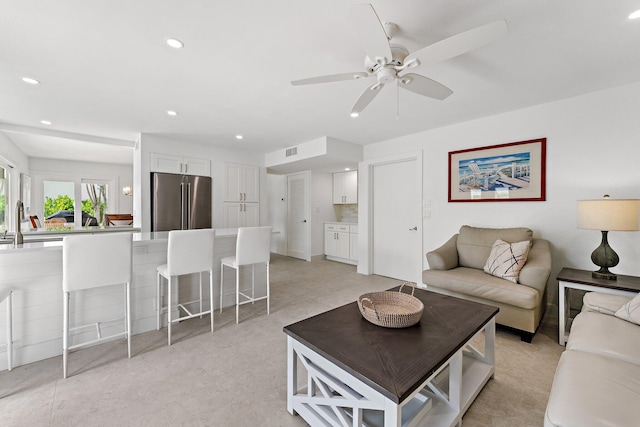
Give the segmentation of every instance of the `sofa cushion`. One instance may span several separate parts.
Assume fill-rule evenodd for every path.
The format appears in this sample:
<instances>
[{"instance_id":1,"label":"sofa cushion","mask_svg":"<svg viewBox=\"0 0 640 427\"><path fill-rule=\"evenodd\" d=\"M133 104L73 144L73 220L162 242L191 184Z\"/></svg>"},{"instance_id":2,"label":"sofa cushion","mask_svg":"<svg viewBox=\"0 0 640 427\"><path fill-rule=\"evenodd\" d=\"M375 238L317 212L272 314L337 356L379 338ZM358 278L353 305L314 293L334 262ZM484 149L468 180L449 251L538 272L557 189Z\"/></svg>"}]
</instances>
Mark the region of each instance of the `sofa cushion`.
<instances>
[{"instance_id":1,"label":"sofa cushion","mask_svg":"<svg viewBox=\"0 0 640 427\"><path fill-rule=\"evenodd\" d=\"M639 420L637 405L640 400L640 366L596 354L577 351L565 351L562 355L557 367L545 415L545 426L580 427L610 426L625 427L638 426Z\"/></svg>"},{"instance_id":2,"label":"sofa cushion","mask_svg":"<svg viewBox=\"0 0 640 427\"><path fill-rule=\"evenodd\" d=\"M640 294L638 294L630 301L625 304L617 311L616 310L615 316L626 321L634 323L640 325Z\"/></svg>"},{"instance_id":3,"label":"sofa cushion","mask_svg":"<svg viewBox=\"0 0 640 427\"><path fill-rule=\"evenodd\" d=\"M455 292L505 304L511 305L525 309L533 309L539 305L542 295L535 289L526 286L522 286L487 274L481 269L459 267L448 271L434 270L423 270L423 281L428 287L433 286Z\"/></svg>"},{"instance_id":4,"label":"sofa cushion","mask_svg":"<svg viewBox=\"0 0 640 427\"><path fill-rule=\"evenodd\" d=\"M527 240L522 242L508 243L498 238L494 244L484 267L484 272L500 278L508 280L514 283L518 283L518 279L520 272L526 261L530 246L530 241Z\"/></svg>"},{"instance_id":5,"label":"sofa cushion","mask_svg":"<svg viewBox=\"0 0 640 427\"><path fill-rule=\"evenodd\" d=\"M499 239L510 243L519 242L527 240L531 241L533 237L533 232L527 228L505 228L501 229L479 228L463 225L460 230L457 240L458 261L460 266L474 268L482 270L489 256L494 243Z\"/></svg>"},{"instance_id":6,"label":"sofa cushion","mask_svg":"<svg viewBox=\"0 0 640 427\"><path fill-rule=\"evenodd\" d=\"M640 365L640 326L624 321L613 316L596 312L584 311L575 317L571 326L571 332L566 346L567 350L580 351L598 354L635 364Z\"/></svg>"},{"instance_id":7,"label":"sofa cushion","mask_svg":"<svg viewBox=\"0 0 640 427\"><path fill-rule=\"evenodd\" d=\"M597 312L614 316L618 310L632 299L632 298L626 296L613 294L606 294L598 292L586 292L583 298L583 304L582 311L588 311Z\"/></svg>"}]
</instances>

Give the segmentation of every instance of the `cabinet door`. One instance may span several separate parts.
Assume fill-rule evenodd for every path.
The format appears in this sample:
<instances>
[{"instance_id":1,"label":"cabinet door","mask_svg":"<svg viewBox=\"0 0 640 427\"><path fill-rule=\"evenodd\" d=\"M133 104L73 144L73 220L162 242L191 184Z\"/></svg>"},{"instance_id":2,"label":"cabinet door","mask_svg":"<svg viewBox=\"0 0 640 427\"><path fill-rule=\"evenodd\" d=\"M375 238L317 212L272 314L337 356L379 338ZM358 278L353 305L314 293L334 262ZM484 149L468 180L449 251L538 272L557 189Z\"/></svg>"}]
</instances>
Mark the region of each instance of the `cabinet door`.
<instances>
[{"instance_id":1,"label":"cabinet door","mask_svg":"<svg viewBox=\"0 0 640 427\"><path fill-rule=\"evenodd\" d=\"M325 231L325 255L330 256L337 256L337 245L336 232L332 231Z\"/></svg>"},{"instance_id":2,"label":"cabinet door","mask_svg":"<svg viewBox=\"0 0 640 427\"><path fill-rule=\"evenodd\" d=\"M171 155L156 153L150 153L150 172L158 172L173 173L178 174L183 173L183 158L179 156L175 156Z\"/></svg>"},{"instance_id":3,"label":"cabinet door","mask_svg":"<svg viewBox=\"0 0 640 427\"><path fill-rule=\"evenodd\" d=\"M223 205L223 216L224 228L237 228L242 226L241 203L232 203L224 202Z\"/></svg>"},{"instance_id":4,"label":"cabinet door","mask_svg":"<svg viewBox=\"0 0 640 427\"><path fill-rule=\"evenodd\" d=\"M253 166L245 165L242 172L243 180L243 201L250 202L259 202L259 166Z\"/></svg>"},{"instance_id":5,"label":"cabinet door","mask_svg":"<svg viewBox=\"0 0 640 427\"><path fill-rule=\"evenodd\" d=\"M224 201L242 201L242 196L243 190L241 185L242 183L242 165L227 163L225 165L225 190Z\"/></svg>"},{"instance_id":6,"label":"cabinet door","mask_svg":"<svg viewBox=\"0 0 640 427\"><path fill-rule=\"evenodd\" d=\"M243 226L250 227L254 227L259 226L259 203L243 203L242 210Z\"/></svg>"},{"instance_id":7,"label":"cabinet door","mask_svg":"<svg viewBox=\"0 0 640 427\"><path fill-rule=\"evenodd\" d=\"M358 234L356 233L351 233L349 234L350 238L350 254L349 259L356 261L358 260Z\"/></svg>"},{"instance_id":8,"label":"cabinet door","mask_svg":"<svg viewBox=\"0 0 640 427\"><path fill-rule=\"evenodd\" d=\"M333 173L333 204L345 204L345 183L344 172L338 173Z\"/></svg>"},{"instance_id":9,"label":"cabinet door","mask_svg":"<svg viewBox=\"0 0 640 427\"><path fill-rule=\"evenodd\" d=\"M335 256L342 258L349 259L350 255L350 234L346 232L337 232L337 255Z\"/></svg>"},{"instance_id":10,"label":"cabinet door","mask_svg":"<svg viewBox=\"0 0 640 427\"><path fill-rule=\"evenodd\" d=\"M344 189L345 203L352 204L356 204L358 199L357 198L358 193L357 178L357 171L349 171L344 173Z\"/></svg>"},{"instance_id":11,"label":"cabinet door","mask_svg":"<svg viewBox=\"0 0 640 427\"><path fill-rule=\"evenodd\" d=\"M183 158L184 173L190 175L207 176L211 176L211 171L210 160L193 158Z\"/></svg>"}]
</instances>

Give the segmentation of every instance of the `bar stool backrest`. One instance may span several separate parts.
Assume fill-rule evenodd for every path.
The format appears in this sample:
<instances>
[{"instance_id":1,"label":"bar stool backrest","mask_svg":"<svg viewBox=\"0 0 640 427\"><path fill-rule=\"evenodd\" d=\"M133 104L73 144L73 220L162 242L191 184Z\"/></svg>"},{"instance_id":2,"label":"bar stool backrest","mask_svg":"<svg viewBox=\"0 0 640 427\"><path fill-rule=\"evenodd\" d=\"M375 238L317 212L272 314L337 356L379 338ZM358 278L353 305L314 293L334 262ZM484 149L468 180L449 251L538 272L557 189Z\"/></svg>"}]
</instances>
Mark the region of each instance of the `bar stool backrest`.
<instances>
[{"instance_id":1,"label":"bar stool backrest","mask_svg":"<svg viewBox=\"0 0 640 427\"><path fill-rule=\"evenodd\" d=\"M110 233L102 235L67 236L63 238L63 288L65 292L94 288L111 285L127 283L131 281L132 271L132 233Z\"/></svg>"},{"instance_id":2,"label":"bar stool backrest","mask_svg":"<svg viewBox=\"0 0 640 427\"><path fill-rule=\"evenodd\" d=\"M169 232L168 243L167 266L167 272L169 276L175 276L213 270L214 260L214 247L215 229L196 229L194 230L174 230Z\"/></svg>"},{"instance_id":3,"label":"bar stool backrest","mask_svg":"<svg viewBox=\"0 0 640 427\"><path fill-rule=\"evenodd\" d=\"M236 249L236 261L237 265L248 265L260 263L267 263L270 259L270 249L272 230L272 226L266 226L262 227L242 227L238 229L238 233Z\"/></svg>"}]
</instances>

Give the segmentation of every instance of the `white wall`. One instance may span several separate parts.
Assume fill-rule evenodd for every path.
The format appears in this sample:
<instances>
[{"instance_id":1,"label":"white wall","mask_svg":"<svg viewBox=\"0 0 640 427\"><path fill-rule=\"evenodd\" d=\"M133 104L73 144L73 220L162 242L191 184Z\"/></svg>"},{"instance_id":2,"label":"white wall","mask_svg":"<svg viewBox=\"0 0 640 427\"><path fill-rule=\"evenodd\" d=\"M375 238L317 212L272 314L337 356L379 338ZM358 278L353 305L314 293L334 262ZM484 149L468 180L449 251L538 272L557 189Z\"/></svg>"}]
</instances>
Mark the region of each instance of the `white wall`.
<instances>
[{"instance_id":1,"label":"white wall","mask_svg":"<svg viewBox=\"0 0 640 427\"><path fill-rule=\"evenodd\" d=\"M264 166L264 156L256 151L244 150L240 148L236 150L226 149L207 144L202 144L150 134L142 134L134 158L134 166L141 174L136 176L134 187L135 209L142 212L140 216L141 223L135 222L144 231L150 231L150 156L152 152L211 160L212 193L213 209L212 215L214 228L223 228L223 200L225 177L224 163L227 162L260 166L260 200L265 201L267 196L266 173ZM260 224L266 224L267 210L262 202L260 208ZM140 194L140 199L135 195Z\"/></svg>"},{"instance_id":2,"label":"white wall","mask_svg":"<svg viewBox=\"0 0 640 427\"><path fill-rule=\"evenodd\" d=\"M286 175L267 174L266 178L267 190L266 208L267 214L266 224L271 225L274 231L279 232L272 236L271 248L271 252L286 255L287 251L287 179Z\"/></svg>"},{"instance_id":3,"label":"white wall","mask_svg":"<svg viewBox=\"0 0 640 427\"><path fill-rule=\"evenodd\" d=\"M133 186L133 169L131 165L100 163L38 158L30 158L30 171L32 178L32 213L43 219L43 204L44 200L43 185L44 180L56 179L73 181L79 184L81 179L110 180L114 182L114 188L110 188L108 211L112 213L133 213L133 197L122 195L122 186ZM81 190L77 185L76 194Z\"/></svg>"},{"instance_id":4,"label":"white wall","mask_svg":"<svg viewBox=\"0 0 640 427\"><path fill-rule=\"evenodd\" d=\"M10 193L9 202L7 206L7 229L11 230L15 229L13 220L15 208L15 203L20 197L20 174L24 173L28 174L30 165L29 159L15 144L8 136L0 131L0 157L14 168L9 168Z\"/></svg>"},{"instance_id":5,"label":"white wall","mask_svg":"<svg viewBox=\"0 0 640 427\"><path fill-rule=\"evenodd\" d=\"M598 246L601 237L598 231L576 229L576 201L580 199L599 198L606 193L615 198L640 198L640 83L620 87L411 135L371 145L365 146L365 160L423 149L423 200L431 202L431 219L423 219L423 245L425 252L440 246L463 225L495 227L525 226L534 230L534 236L547 239L552 243L553 268L549 284L549 300L557 304L557 282L555 278L561 268L570 267L592 270L598 269L590 262L590 254ZM547 137L547 164L546 169L547 189L546 202L447 203L448 151ZM620 274L640 275L640 234L636 232L610 232L608 241L620 256L620 264L611 270ZM367 206L360 202L360 211L368 214ZM367 247L359 249L361 254L367 251ZM424 267L429 266L423 256Z\"/></svg>"}]
</instances>

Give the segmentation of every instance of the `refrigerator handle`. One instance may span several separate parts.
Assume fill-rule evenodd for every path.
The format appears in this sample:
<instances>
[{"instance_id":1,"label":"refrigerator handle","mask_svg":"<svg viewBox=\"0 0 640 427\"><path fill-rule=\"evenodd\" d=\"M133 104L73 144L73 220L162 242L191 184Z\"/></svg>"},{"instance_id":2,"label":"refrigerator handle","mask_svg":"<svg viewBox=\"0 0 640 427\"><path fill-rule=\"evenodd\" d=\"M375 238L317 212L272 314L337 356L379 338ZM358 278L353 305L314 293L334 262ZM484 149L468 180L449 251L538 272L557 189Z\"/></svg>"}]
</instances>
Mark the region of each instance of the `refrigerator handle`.
<instances>
[{"instance_id":1,"label":"refrigerator handle","mask_svg":"<svg viewBox=\"0 0 640 427\"><path fill-rule=\"evenodd\" d=\"M180 200L181 201L180 206L181 206L180 229L183 230L185 229L184 213L185 209L184 210L185 202L185 192L184 183L183 181L180 185L180 189L181 193Z\"/></svg>"},{"instance_id":2,"label":"refrigerator handle","mask_svg":"<svg viewBox=\"0 0 640 427\"><path fill-rule=\"evenodd\" d=\"M187 229L191 229L191 205L192 201L191 192L191 182L187 183L187 193L188 191L187 198L188 201L187 206Z\"/></svg>"}]
</instances>

